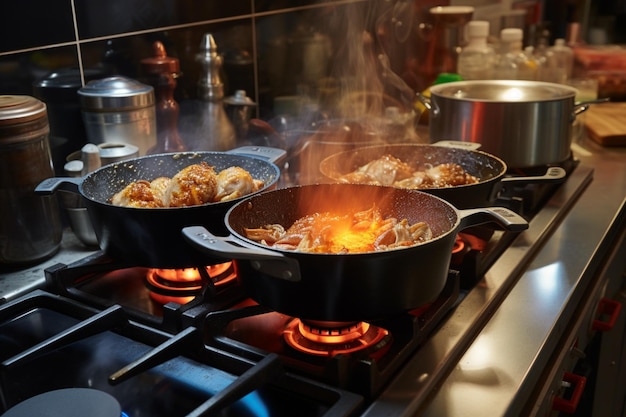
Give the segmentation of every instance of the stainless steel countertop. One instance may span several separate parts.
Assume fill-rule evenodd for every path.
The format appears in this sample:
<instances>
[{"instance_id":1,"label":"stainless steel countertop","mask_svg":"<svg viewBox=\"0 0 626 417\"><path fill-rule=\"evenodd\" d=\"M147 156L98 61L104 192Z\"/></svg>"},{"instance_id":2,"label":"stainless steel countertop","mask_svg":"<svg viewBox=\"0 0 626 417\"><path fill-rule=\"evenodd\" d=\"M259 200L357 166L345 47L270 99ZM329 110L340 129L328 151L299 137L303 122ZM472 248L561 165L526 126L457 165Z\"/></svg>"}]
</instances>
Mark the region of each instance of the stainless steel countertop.
<instances>
[{"instance_id":1,"label":"stainless steel countertop","mask_svg":"<svg viewBox=\"0 0 626 417\"><path fill-rule=\"evenodd\" d=\"M403 368L400 374L365 412L363 416L408 416L451 417L516 416L531 396L530 392L537 384L563 329L571 318L574 309L585 296L586 289L595 271L592 261L606 251L602 244L607 234L623 233L623 224L618 231L616 217L626 215L626 148L605 148L588 139L572 145L573 153L580 163L572 175L578 181L580 176L590 174L593 178L567 215L551 230L542 230L548 218L554 215L563 203L560 196L570 193L570 179L531 222L529 229L521 233L506 252L490 269L481 283L471 291L440 329Z\"/></svg>"},{"instance_id":2,"label":"stainless steel countertop","mask_svg":"<svg viewBox=\"0 0 626 417\"><path fill-rule=\"evenodd\" d=\"M625 211L626 191L626 148L605 148L588 139L571 147L580 163L573 174L575 181L591 181L569 212L554 228L546 232L543 228L562 203L559 193L549 201L547 208L531 222L531 227L517 237L512 246L488 271L483 281L466 296L451 317L423 347L402 369L397 377L365 412L362 416L457 416L470 417L518 415L521 389L533 384L533 378L538 378L537 368L543 368L545 346L554 345L556 335L572 313L573 306L580 301L592 273L589 261L597 255L605 235L614 228L616 215ZM61 250L55 256L36 266L0 272L0 301L15 298L45 284L44 270L57 263L69 263L93 253L93 249L84 247L68 229L64 234ZM540 251L528 251L539 240ZM566 194L571 192L568 180L562 192ZM516 270L521 259L525 270ZM515 276L512 284L509 276Z\"/></svg>"},{"instance_id":3,"label":"stainless steel countertop","mask_svg":"<svg viewBox=\"0 0 626 417\"><path fill-rule=\"evenodd\" d=\"M43 287L45 283L45 269L58 263L68 264L91 254L97 249L87 247L81 243L69 228L65 228L63 232L62 242L58 251L50 257L36 264L25 266L4 266L0 271L0 304L7 301L17 298L35 289Z\"/></svg>"}]
</instances>

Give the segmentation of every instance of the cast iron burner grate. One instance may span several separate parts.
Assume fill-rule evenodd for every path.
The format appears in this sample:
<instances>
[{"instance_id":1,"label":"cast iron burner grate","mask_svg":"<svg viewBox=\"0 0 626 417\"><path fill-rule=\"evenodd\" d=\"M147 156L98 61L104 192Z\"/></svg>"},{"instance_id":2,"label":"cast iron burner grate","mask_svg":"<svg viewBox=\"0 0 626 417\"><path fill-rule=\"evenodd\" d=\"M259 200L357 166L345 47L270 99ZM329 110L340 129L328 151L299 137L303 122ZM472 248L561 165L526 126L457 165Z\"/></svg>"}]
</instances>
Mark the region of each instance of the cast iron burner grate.
<instances>
[{"instance_id":1,"label":"cast iron burner grate","mask_svg":"<svg viewBox=\"0 0 626 417\"><path fill-rule=\"evenodd\" d=\"M117 304L102 311L66 297L37 290L0 306L0 414L35 396L69 387L93 389L113 396L128 416L175 417L197 417L215 415L248 417L262 415L281 416L352 417L363 404L363 397L341 390L286 372L278 356L273 354L239 356L205 344L206 339L198 327L191 326L176 334L170 334L132 320L124 309Z\"/></svg>"},{"instance_id":2,"label":"cast iron burner grate","mask_svg":"<svg viewBox=\"0 0 626 417\"><path fill-rule=\"evenodd\" d=\"M459 273L451 270L444 290L434 302L418 310L371 322L370 323L388 331L392 339L385 348L384 354L380 355L378 349L370 349L332 356L323 356L311 355L292 348L282 337L283 328L294 318L270 310L253 302L244 303L238 308L208 313L204 323L206 335L214 335L216 345L225 350L240 355L262 352L269 352L278 354L288 368L292 371L336 387L354 392L371 399L377 395L385 385L396 373L399 368L418 348L448 315L460 300Z\"/></svg>"},{"instance_id":3,"label":"cast iron burner grate","mask_svg":"<svg viewBox=\"0 0 626 417\"><path fill-rule=\"evenodd\" d=\"M100 251L70 264L57 264L45 270L46 290L101 308L105 308L115 305L121 305L136 320L153 325L170 332L177 332L186 327L190 320L196 320L208 311L221 310L232 306L246 297L236 279L229 278L223 285L216 285L207 273L201 273L201 280L203 287L185 295L196 295L188 301L162 303L156 300L150 289L146 284L146 276L153 271L149 268L139 267L118 262L110 257L104 251ZM227 271L237 274L234 266Z\"/></svg>"}]
</instances>

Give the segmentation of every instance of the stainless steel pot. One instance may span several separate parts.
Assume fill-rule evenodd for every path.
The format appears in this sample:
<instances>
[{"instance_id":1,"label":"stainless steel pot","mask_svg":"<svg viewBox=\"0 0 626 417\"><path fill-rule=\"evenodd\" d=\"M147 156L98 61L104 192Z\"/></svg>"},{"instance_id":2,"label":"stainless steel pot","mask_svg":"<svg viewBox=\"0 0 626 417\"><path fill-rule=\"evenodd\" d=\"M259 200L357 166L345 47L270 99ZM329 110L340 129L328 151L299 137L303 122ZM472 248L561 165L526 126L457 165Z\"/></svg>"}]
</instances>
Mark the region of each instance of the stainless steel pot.
<instances>
[{"instance_id":1,"label":"stainless steel pot","mask_svg":"<svg viewBox=\"0 0 626 417\"><path fill-rule=\"evenodd\" d=\"M484 151L501 157L510 168L522 168L559 163L569 158L573 122L579 114L587 110L591 102L575 103L577 89L565 85L543 82L508 80L478 80L446 83L432 86L430 99L418 96L429 111L429 131L431 141L452 140L481 143Z\"/></svg>"}]
</instances>

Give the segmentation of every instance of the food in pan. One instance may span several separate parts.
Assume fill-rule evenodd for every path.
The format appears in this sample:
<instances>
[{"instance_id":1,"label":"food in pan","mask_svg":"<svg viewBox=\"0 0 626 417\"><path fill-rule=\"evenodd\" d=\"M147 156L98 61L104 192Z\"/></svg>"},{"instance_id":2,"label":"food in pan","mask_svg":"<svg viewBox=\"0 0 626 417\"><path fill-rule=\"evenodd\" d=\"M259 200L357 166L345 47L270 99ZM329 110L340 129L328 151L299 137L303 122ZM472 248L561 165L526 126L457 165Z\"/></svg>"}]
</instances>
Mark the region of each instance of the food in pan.
<instances>
[{"instance_id":1,"label":"food in pan","mask_svg":"<svg viewBox=\"0 0 626 417\"><path fill-rule=\"evenodd\" d=\"M250 173L241 167L233 166L220 171L217 175L217 191L216 200L221 201L232 200L257 191L261 189L264 185L263 181L254 179Z\"/></svg>"},{"instance_id":2,"label":"food in pan","mask_svg":"<svg viewBox=\"0 0 626 417\"><path fill-rule=\"evenodd\" d=\"M338 177L338 181L344 183L381 185L412 189L418 189L441 188L478 183L479 179L466 171L460 165L453 163L445 163L432 166L426 166L421 169L416 169L409 164L391 155L385 155L380 158L372 161L351 172Z\"/></svg>"},{"instance_id":3,"label":"food in pan","mask_svg":"<svg viewBox=\"0 0 626 417\"><path fill-rule=\"evenodd\" d=\"M199 205L211 202L227 201L258 191L264 186L264 182L253 178L249 172L240 167L230 167L216 173L214 168L205 162L184 167L171 178L161 176L151 181L139 180L129 184L111 198L111 203L115 205L139 208L172 207L179 207Z\"/></svg>"},{"instance_id":4,"label":"food in pan","mask_svg":"<svg viewBox=\"0 0 626 417\"><path fill-rule=\"evenodd\" d=\"M381 251L410 246L430 240L433 236L429 225L423 221L411 225L407 219L399 220L393 217L384 218L378 207L373 207L370 209L348 214L316 213L301 217L286 229L281 224L270 224L257 228L245 228L245 235L250 239L277 249L314 253L329 253L334 254L359 253Z\"/></svg>"}]
</instances>

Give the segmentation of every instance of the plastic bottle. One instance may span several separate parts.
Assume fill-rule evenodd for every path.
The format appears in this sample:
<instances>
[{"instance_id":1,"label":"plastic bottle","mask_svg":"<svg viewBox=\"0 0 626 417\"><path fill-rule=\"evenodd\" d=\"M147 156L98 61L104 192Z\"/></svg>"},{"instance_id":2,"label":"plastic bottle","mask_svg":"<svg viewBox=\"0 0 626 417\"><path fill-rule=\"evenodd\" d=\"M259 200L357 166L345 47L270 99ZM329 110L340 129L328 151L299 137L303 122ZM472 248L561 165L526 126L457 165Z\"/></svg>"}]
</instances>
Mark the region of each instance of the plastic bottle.
<instances>
[{"instance_id":1,"label":"plastic bottle","mask_svg":"<svg viewBox=\"0 0 626 417\"><path fill-rule=\"evenodd\" d=\"M523 52L526 57L528 66L531 79L536 80L540 80L540 75L543 68L544 63L540 55L534 46L530 45L524 48Z\"/></svg>"},{"instance_id":2,"label":"plastic bottle","mask_svg":"<svg viewBox=\"0 0 626 417\"><path fill-rule=\"evenodd\" d=\"M489 34L489 21L470 21L467 26L468 44L462 49L458 59L457 73L465 80L491 79L493 75L493 67L495 60L495 51L487 42L487 38Z\"/></svg>"},{"instance_id":3,"label":"plastic bottle","mask_svg":"<svg viewBox=\"0 0 626 417\"><path fill-rule=\"evenodd\" d=\"M574 56L572 48L566 45L565 39L561 38L555 40L555 44L547 50L551 53L554 60L554 66L560 75L558 78L563 80L559 82L564 82L571 78L573 69Z\"/></svg>"},{"instance_id":4,"label":"plastic bottle","mask_svg":"<svg viewBox=\"0 0 626 417\"><path fill-rule=\"evenodd\" d=\"M539 64L537 76L537 81L554 82L558 82L558 74L555 73L554 68L554 61L553 54L549 48L548 41L551 33L547 30L542 30L537 40L537 44L534 53Z\"/></svg>"},{"instance_id":5,"label":"plastic bottle","mask_svg":"<svg viewBox=\"0 0 626 417\"><path fill-rule=\"evenodd\" d=\"M528 59L522 49L523 31L518 28L506 28L501 30L500 38L501 44L501 50L497 57L494 69L494 79L500 79L537 80L537 70L536 63Z\"/></svg>"}]
</instances>

